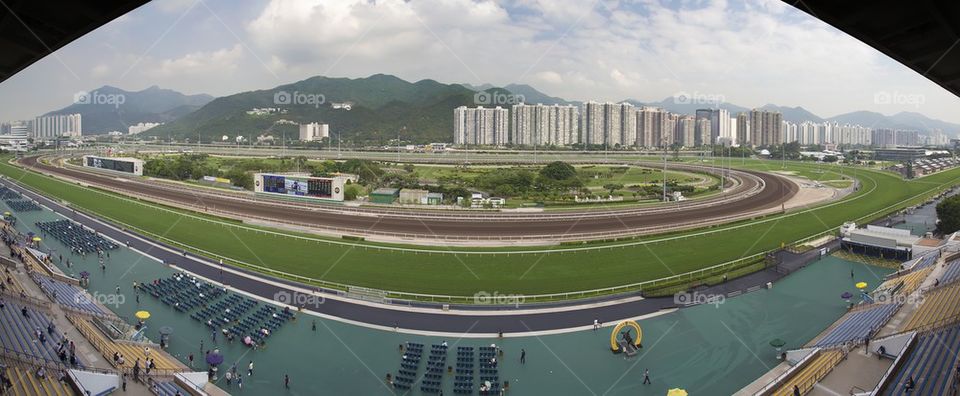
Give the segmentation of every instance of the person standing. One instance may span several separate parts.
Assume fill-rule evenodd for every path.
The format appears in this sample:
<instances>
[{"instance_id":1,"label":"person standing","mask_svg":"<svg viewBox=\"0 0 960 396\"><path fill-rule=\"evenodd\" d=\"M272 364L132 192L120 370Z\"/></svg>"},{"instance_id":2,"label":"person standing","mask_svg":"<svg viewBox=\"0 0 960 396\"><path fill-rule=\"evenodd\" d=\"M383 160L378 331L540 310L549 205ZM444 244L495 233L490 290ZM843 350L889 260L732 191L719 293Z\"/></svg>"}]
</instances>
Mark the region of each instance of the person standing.
<instances>
[{"instance_id":1,"label":"person standing","mask_svg":"<svg viewBox=\"0 0 960 396\"><path fill-rule=\"evenodd\" d=\"M649 376L649 369L645 369L644 372L644 377L643 384L652 384L652 383Z\"/></svg>"},{"instance_id":2,"label":"person standing","mask_svg":"<svg viewBox=\"0 0 960 396\"><path fill-rule=\"evenodd\" d=\"M521 364L525 364L525 358L526 354L525 349L522 348L521 350L521 354L520 359Z\"/></svg>"}]
</instances>

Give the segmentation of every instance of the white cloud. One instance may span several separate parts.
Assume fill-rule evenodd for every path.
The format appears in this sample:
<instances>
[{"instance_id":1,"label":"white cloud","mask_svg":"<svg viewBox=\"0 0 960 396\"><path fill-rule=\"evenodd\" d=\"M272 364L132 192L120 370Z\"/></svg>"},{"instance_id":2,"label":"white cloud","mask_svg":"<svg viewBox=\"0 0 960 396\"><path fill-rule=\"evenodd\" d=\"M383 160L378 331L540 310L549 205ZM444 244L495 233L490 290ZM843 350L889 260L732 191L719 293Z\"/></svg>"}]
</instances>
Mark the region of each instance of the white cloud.
<instances>
[{"instance_id":1,"label":"white cloud","mask_svg":"<svg viewBox=\"0 0 960 396\"><path fill-rule=\"evenodd\" d=\"M111 71L111 69L109 65L101 63L96 65L91 69L90 74L93 78L99 79L108 76Z\"/></svg>"},{"instance_id":2,"label":"white cloud","mask_svg":"<svg viewBox=\"0 0 960 396\"><path fill-rule=\"evenodd\" d=\"M543 71L535 74L534 77L538 80L544 83L552 85L558 85L563 83L563 77L559 73L552 71Z\"/></svg>"},{"instance_id":3,"label":"white cloud","mask_svg":"<svg viewBox=\"0 0 960 396\"><path fill-rule=\"evenodd\" d=\"M160 78L164 78L195 75L209 75L216 74L220 75L237 70L237 63L244 55L244 50L241 44L237 44L232 47L208 52L201 51L190 53L174 59L165 59L158 62L157 66L149 69L145 74Z\"/></svg>"}]
</instances>

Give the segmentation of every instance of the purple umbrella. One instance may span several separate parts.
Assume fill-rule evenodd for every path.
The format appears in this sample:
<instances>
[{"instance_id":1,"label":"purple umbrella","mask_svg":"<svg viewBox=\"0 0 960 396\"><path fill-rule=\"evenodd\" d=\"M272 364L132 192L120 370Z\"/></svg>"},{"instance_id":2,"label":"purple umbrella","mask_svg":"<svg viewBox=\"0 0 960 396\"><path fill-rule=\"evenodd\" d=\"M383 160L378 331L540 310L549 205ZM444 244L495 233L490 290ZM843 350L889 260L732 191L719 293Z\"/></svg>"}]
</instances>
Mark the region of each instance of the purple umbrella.
<instances>
[{"instance_id":1,"label":"purple umbrella","mask_svg":"<svg viewBox=\"0 0 960 396\"><path fill-rule=\"evenodd\" d=\"M224 359L224 357L221 353L213 352L215 353L211 353L206 356L206 362L211 365L216 366L223 363Z\"/></svg>"},{"instance_id":2,"label":"purple umbrella","mask_svg":"<svg viewBox=\"0 0 960 396\"><path fill-rule=\"evenodd\" d=\"M853 294L849 292L844 292L841 296L842 299L848 299L854 296L853 295Z\"/></svg>"}]
</instances>

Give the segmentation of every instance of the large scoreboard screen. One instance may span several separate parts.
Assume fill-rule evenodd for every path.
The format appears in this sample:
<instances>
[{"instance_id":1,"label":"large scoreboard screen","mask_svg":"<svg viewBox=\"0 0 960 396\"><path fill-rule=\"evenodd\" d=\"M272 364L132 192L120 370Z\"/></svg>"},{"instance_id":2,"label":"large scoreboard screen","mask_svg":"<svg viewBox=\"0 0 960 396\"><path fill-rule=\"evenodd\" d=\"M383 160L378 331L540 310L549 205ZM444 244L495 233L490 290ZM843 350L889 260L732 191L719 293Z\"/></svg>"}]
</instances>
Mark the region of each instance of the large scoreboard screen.
<instances>
[{"instance_id":1,"label":"large scoreboard screen","mask_svg":"<svg viewBox=\"0 0 960 396\"><path fill-rule=\"evenodd\" d=\"M265 174L263 177L263 184L262 188L264 192L274 193L298 196L322 198L333 198L333 180L324 178L317 178L297 177Z\"/></svg>"},{"instance_id":2,"label":"large scoreboard screen","mask_svg":"<svg viewBox=\"0 0 960 396\"><path fill-rule=\"evenodd\" d=\"M107 158L88 156L86 166L91 167L109 170L118 171L129 173L135 173L134 162Z\"/></svg>"}]
</instances>

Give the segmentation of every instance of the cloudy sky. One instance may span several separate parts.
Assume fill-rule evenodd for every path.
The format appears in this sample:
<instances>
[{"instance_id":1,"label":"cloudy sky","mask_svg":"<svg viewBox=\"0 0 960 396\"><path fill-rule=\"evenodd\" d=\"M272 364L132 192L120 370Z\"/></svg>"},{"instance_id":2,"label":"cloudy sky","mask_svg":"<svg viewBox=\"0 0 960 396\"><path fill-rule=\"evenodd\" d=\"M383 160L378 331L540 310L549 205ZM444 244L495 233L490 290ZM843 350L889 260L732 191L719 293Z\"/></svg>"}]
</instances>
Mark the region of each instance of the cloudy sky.
<instances>
[{"instance_id":1,"label":"cloudy sky","mask_svg":"<svg viewBox=\"0 0 960 396\"><path fill-rule=\"evenodd\" d=\"M0 120L26 119L70 104L75 92L110 85L134 91L157 85L190 94L205 93L217 96L268 88L313 76L362 77L377 73L393 74L409 81L432 79L447 83L496 84L525 83L552 95L574 100L624 100L656 101L681 93L725 98L729 102L749 107L772 103L788 106L802 106L825 118L858 109L891 114L910 110L960 124L960 100L927 79L852 38L777 0L692 1L608 0L156 0L104 26L48 56L0 85Z\"/></svg>"}]
</instances>

